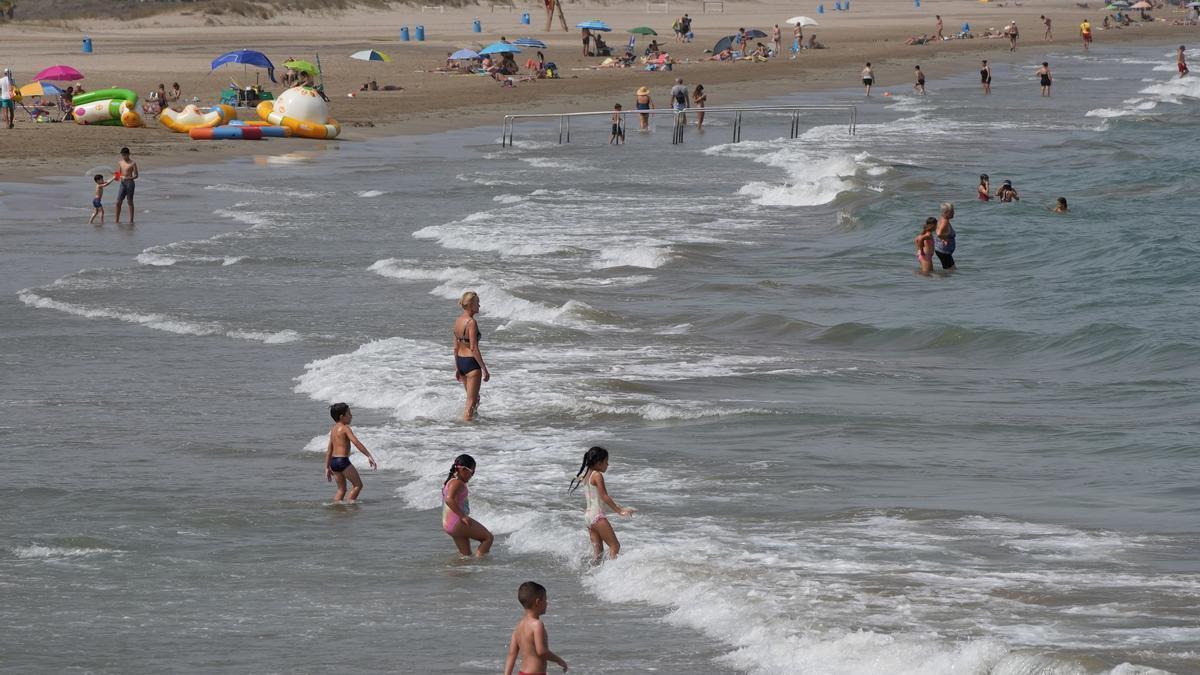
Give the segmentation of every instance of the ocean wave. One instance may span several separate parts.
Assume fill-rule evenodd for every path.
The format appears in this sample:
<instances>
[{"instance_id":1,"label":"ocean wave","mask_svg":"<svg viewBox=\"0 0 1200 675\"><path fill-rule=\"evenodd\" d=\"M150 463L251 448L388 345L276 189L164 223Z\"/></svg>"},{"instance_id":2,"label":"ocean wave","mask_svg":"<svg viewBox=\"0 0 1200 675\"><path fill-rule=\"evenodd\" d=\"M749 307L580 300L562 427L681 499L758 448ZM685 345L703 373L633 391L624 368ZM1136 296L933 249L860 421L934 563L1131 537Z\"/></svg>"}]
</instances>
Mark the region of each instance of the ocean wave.
<instances>
[{"instance_id":1,"label":"ocean wave","mask_svg":"<svg viewBox=\"0 0 1200 675\"><path fill-rule=\"evenodd\" d=\"M201 264L218 263L223 266L233 265L245 259L245 256L227 256L181 255L165 253L146 249L135 258L139 264L150 266L172 266L179 263L190 264Z\"/></svg>"},{"instance_id":2,"label":"ocean wave","mask_svg":"<svg viewBox=\"0 0 1200 675\"><path fill-rule=\"evenodd\" d=\"M302 339L300 334L292 330L270 332L228 328L214 322L197 322L157 313L144 313L109 307L93 308L57 300L37 294L32 289L24 289L18 292L18 298L26 305L42 309L50 309L90 319L112 319L140 325L157 330L183 335L206 336L223 336L268 344L280 344L292 342Z\"/></svg>"},{"instance_id":3,"label":"ocean wave","mask_svg":"<svg viewBox=\"0 0 1200 675\"><path fill-rule=\"evenodd\" d=\"M656 269L667 263L671 257L671 249L667 247L641 246L624 246L601 249L598 253L596 261L592 264L594 269L601 269L619 267L638 267L650 269Z\"/></svg>"},{"instance_id":4,"label":"ocean wave","mask_svg":"<svg viewBox=\"0 0 1200 675\"><path fill-rule=\"evenodd\" d=\"M386 191L380 190L365 190L363 191L357 191L356 195L361 198L372 198L380 196L387 194Z\"/></svg>"},{"instance_id":5,"label":"ocean wave","mask_svg":"<svg viewBox=\"0 0 1200 675\"><path fill-rule=\"evenodd\" d=\"M310 191L288 190L275 185L262 187L249 185L214 184L205 186L204 190L226 192L238 194L248 194L268 196L282 196L294 198L305 198L328 197L330 193L325 193Z\"/></svg>"}]
</instances>

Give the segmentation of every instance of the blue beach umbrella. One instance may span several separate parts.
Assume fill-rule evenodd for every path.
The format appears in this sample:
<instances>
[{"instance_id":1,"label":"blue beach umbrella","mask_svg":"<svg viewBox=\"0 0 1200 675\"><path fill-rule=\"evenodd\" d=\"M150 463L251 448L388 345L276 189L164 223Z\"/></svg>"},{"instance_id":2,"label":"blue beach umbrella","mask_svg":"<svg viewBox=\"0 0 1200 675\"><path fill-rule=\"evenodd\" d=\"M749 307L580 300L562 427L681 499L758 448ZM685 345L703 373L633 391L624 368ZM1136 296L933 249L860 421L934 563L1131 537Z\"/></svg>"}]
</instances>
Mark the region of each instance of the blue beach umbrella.
<instances>
[{"instance_id":1,"label":"blue beach umbrella","mask_svg":"<svg viewBox=\"0 0 1200 675\"><path fill-rule=\"evenodd\" d=\"M520 53L521 51L518 47L511 43L495 42L479 51L479 56L498 53Z\"/></svg>"},{"instance_id":2,"label":"blue beach umbrella","mask_svg":"<svg viewBox=\"0 0 1200 675\"><path fill-rule=\"evenodd\" d=\"M264 53L256 51L243 49L223 54L212 61L210 72L225 64L234 63L239 63L245 66L252 65L267 69L269 79L274 83L276 81L274 77L274 66Z\"/></svg>"},{"instance_id":3,"label":"blue beach umbrella","mask_svg":"<svg viewBox=\"0 0 1200 675\"><path fill-rule=\"evenodd\" d=\"M526 47L536 49L546 49L547 45L542 41L534 38L524 37L513 41L513 44L522 47Z\"/></svg>"},{"instance_id":4,"label":"blue beach umbrella","mask_svg":"<svg viewBox=\"0 0 1200 675\"><path fill-rule=\"evenodd\" d=\"M463 48L450 55L450 60L472 60L480 58L480 54L470 49Z\"/></svg>"},{"instance_id":5,"label":"blue beach umbrella","mask_svg":"<svg viewBox=\"0 0 1200 675\"><path fill-rule=\"evenodd\" d=\"M613 30L604 22L597 20L589 20L575 25L577 28L593 30L594 31L609 32Z\"/></svg>"}]
</instances>

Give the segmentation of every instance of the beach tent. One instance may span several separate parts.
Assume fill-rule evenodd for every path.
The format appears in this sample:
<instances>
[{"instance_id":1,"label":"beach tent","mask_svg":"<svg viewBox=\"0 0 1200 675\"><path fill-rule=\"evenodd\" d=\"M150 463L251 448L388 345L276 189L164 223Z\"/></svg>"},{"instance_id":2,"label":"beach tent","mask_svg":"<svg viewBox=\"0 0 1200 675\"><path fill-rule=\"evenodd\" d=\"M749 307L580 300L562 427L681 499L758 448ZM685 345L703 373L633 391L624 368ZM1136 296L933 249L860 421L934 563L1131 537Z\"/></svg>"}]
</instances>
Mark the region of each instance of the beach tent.
<instances>
[{"instance_id":1,"label":"beach tent","mask_svg":"<svg viewBox=\"0 0 1200 675\"><path fill-rule=\"evenodd\" d=\"M210 73L225 64L236 63L241 63L244 67L252 65L266 69L271 82L276 82L274 75L274 67L270 60L263 53L256 51L244 49L226 53L218 57L211 62Z\"/></svg>"}]
</instances>

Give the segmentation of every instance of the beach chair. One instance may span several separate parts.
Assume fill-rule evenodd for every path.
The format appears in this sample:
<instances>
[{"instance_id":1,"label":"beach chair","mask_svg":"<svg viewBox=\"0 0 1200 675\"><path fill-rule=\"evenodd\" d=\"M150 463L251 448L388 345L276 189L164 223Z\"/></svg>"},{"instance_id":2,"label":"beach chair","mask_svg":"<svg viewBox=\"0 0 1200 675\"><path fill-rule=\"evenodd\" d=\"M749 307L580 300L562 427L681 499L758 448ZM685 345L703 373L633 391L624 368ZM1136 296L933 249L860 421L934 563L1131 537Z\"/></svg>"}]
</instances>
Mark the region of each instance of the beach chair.
<instances>
[{"instance_id":1,"label":"beach chair","mask_svg":"<svg viewBox=\"0 0 1200 675\"><path fill-rule=\"evenodd\" d=\"M239 97L238 90L231 88L226 88L221 91L220 96L220 103L225 105L234 106L238 106Z\"/></svg>"}]
</instances>

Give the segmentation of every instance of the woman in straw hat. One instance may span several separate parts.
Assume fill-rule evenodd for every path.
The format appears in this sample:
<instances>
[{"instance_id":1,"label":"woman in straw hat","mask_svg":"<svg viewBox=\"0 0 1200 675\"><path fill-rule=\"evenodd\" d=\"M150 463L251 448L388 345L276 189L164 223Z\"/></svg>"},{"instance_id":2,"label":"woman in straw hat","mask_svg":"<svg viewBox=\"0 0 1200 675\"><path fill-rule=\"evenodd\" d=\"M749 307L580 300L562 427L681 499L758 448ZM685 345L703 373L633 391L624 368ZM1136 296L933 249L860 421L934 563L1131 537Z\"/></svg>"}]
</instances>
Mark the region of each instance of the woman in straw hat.
<instances>
[{"instance_id":1,"label":"woman in straw hat","mask_svg":"<svg viewBox=\"0 0 1200 675\"><path fill-rule=\"evenodd\" d=\"M650 110L654 108L654 105L650 95L650 91L648 87L642 86L636 92L636 109L640 111ZM639 114L640 120L640 131L646 131L649 129L649 120L650 114L643 112Z\"/></svg>"}]
</instances>

